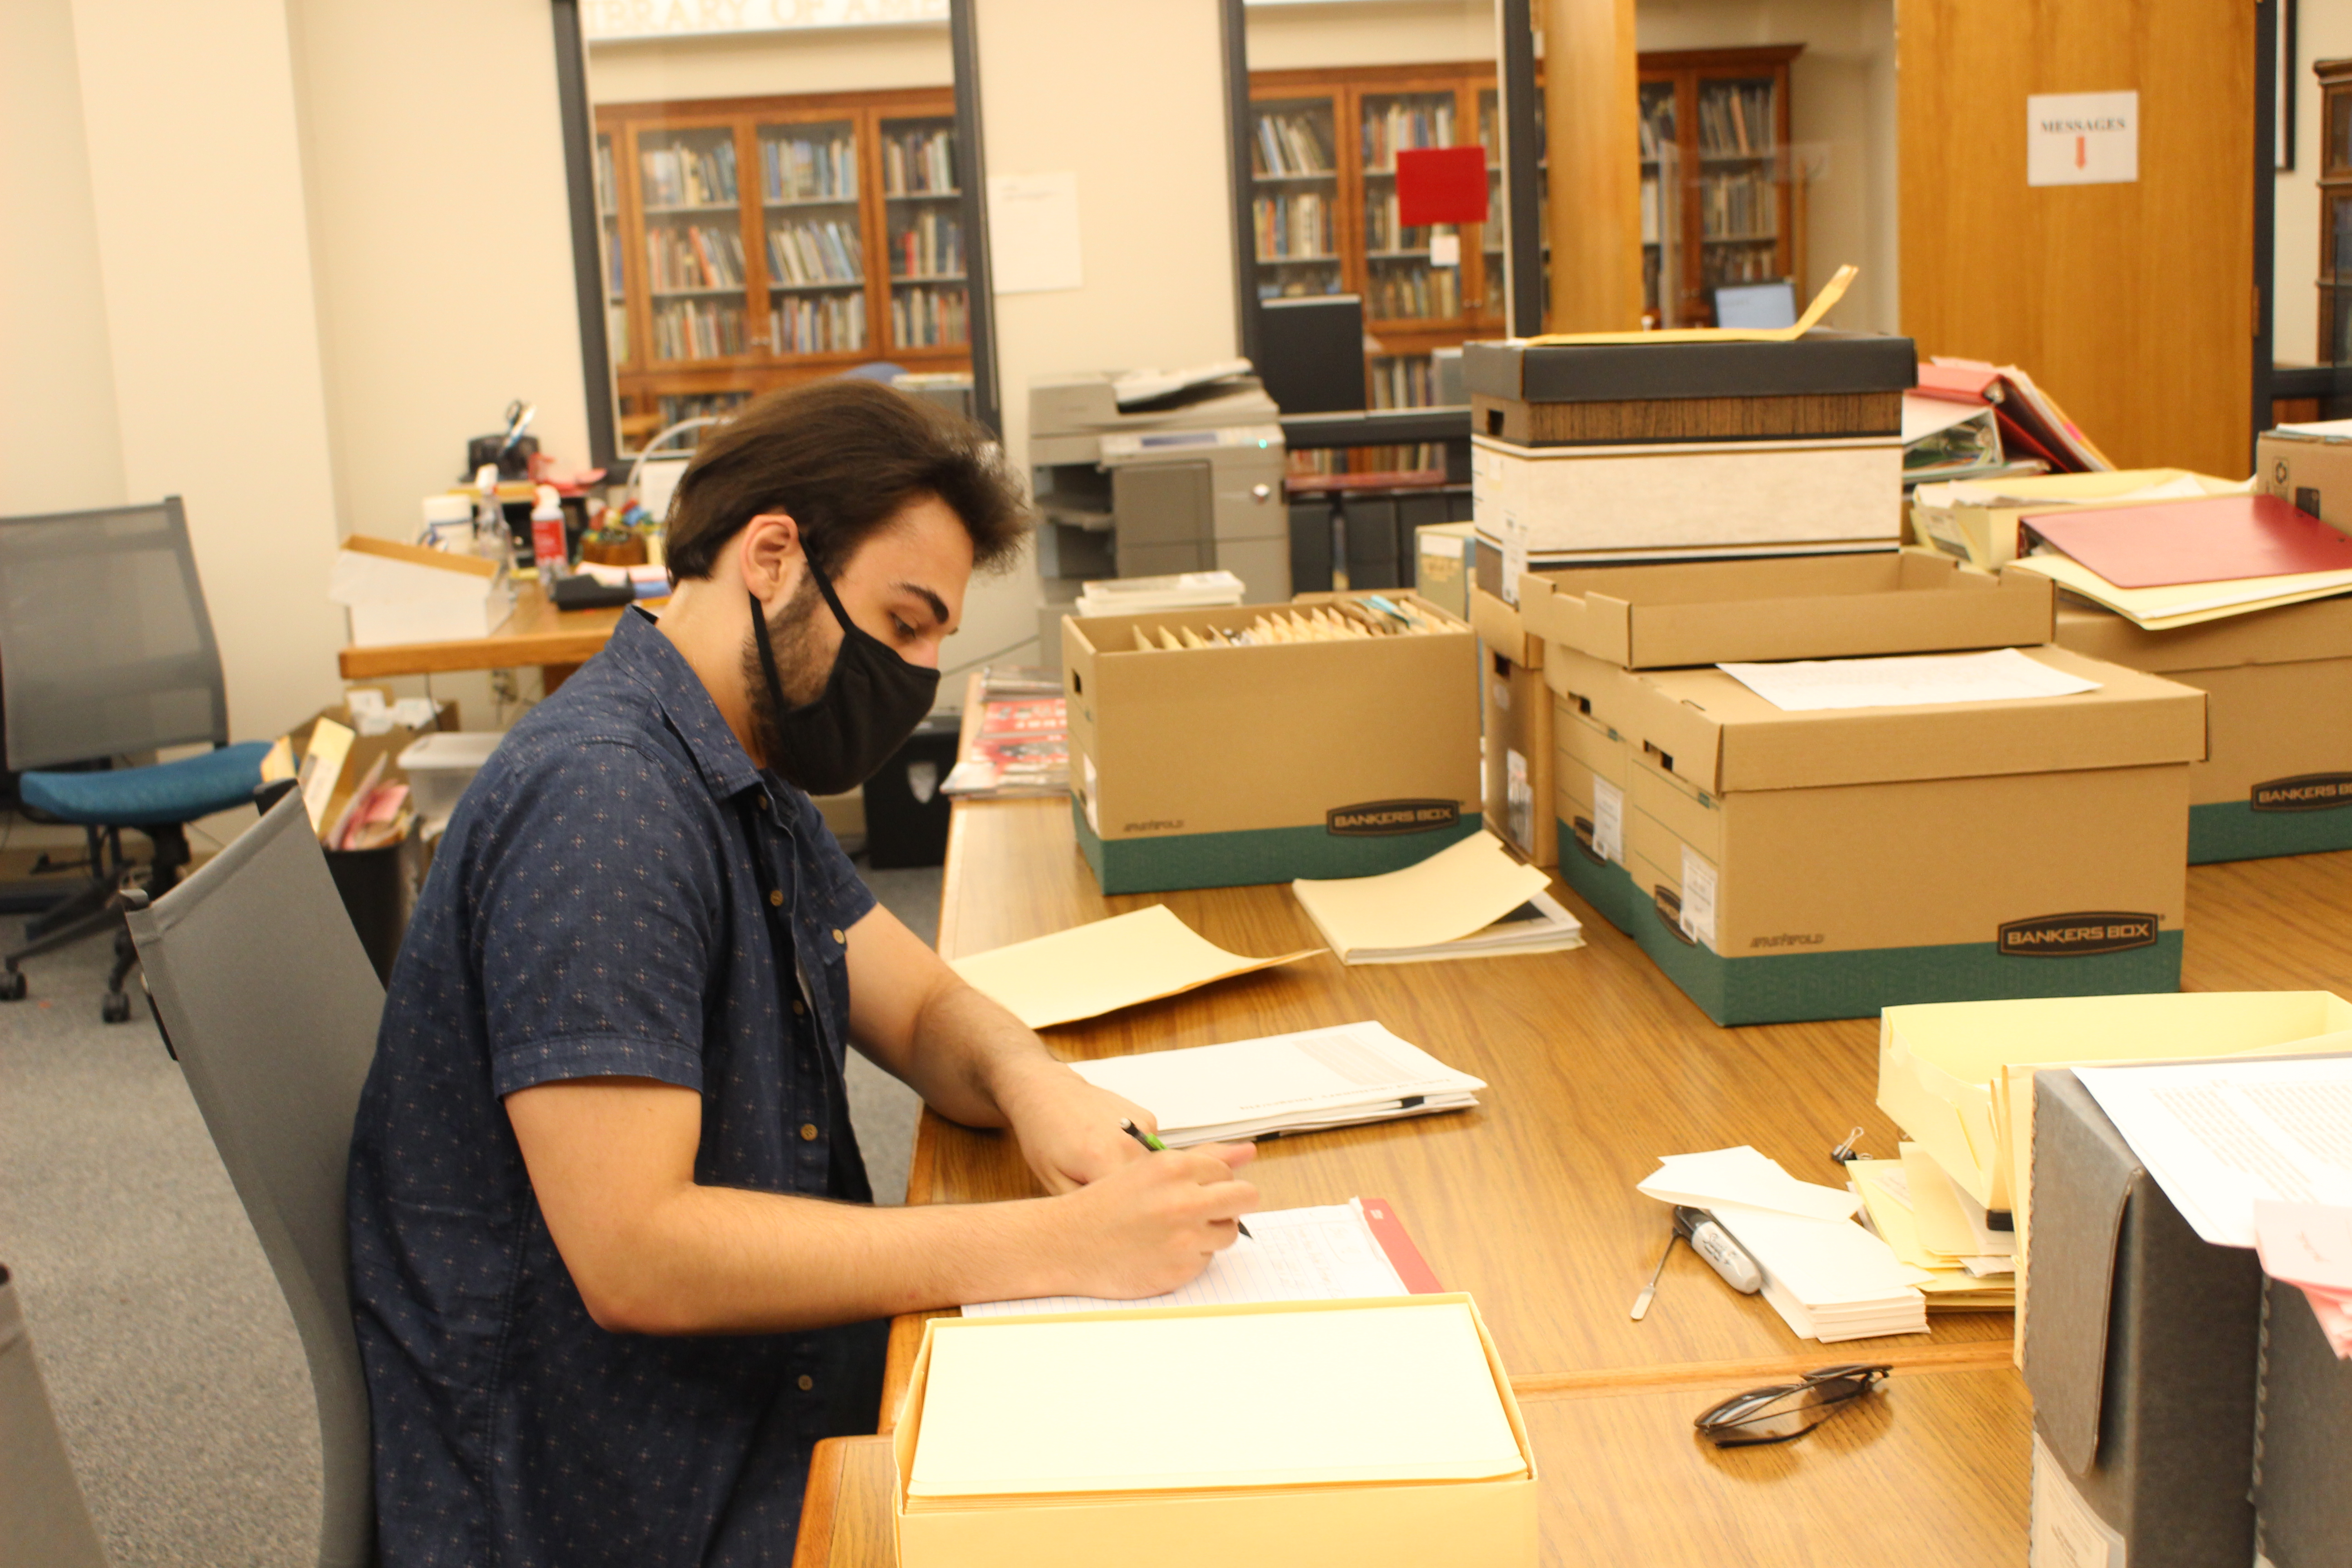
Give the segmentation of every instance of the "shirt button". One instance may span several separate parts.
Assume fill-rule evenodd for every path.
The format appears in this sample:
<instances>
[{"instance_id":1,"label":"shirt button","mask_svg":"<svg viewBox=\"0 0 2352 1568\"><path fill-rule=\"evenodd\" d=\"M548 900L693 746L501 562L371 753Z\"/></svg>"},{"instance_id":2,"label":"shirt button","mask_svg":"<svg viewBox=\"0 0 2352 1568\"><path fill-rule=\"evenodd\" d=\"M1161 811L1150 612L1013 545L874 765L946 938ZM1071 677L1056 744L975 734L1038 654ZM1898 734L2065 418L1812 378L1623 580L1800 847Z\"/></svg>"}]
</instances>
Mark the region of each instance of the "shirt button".
<instances>
[{"instance_id":1,"label":"shirt button","mask_svg":"<svg viewBox=\"0 0 2352 1568\"><path fill-rule=\"evenodd\" d=\"M780 889L770 890L768 898L772 906L780 908L783 901L783 895Z\"/></svg>"},{"instance_id":2,"label":"shirt button","mask_svg":"<svg viewBox=\"0 0 2352 1568\"><path fill-rule=\"evenodd\" d=\"M805 1142L814 1142L819 1135L819 1131L814 1123L803 1123L799 1131L800 1137Z\"/></svg>"},{"instance_id":3,"label":"shirt button","mask_svg":"<svg viewBox=\"0 0 2352 1568\"><path fill-rule=\"evenodd\" d=\"M805 1004L800 1000L796 999L791 1003L791 1010L795 1016L804 1016L806 1012Z\"/></svg>"},{"instance_id":4,"label":"shirt button","mask_svg":"<svg viewBox=\"0 0 2352 1568\"><path fill-rule=\"evenodd\" d=\"M845 933L842 929L836 928L832 932L833 937L836 943L845 944L846 940Z\"/></svg>"},{"instance_id":5,"label":"shirt button","mask_svg":"<svg viewBox=\"0 0 2352 1568\"><path fill-rule=\"evenodd\" d=\"M808 1374L801 1374L797 1380L797 1387L803 1392L811 1392L814 1387L814 1378Z\"/></svg>"}]
</instances>

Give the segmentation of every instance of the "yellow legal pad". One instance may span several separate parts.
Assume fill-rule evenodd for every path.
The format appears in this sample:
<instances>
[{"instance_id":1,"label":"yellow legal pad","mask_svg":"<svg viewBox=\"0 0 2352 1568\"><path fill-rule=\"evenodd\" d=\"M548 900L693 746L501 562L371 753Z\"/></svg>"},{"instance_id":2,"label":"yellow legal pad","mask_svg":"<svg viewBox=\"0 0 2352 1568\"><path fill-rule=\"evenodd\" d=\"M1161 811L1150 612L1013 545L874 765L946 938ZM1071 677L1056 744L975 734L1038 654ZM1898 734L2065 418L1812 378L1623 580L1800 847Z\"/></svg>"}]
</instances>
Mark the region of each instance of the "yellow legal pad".
<instances>
[{"instance_id":1,"label":"yellow legal pad","mask_svg":"<svg viewBox=\"0 0 2352 1568\"><path fill-rule=\"evenodd\" d=\"M1524 1474L1528 1469L1466 1302L1347 1310L1192 1316L1144 1313L1095 1321L1000 1321L936 1338L929 1369L920 1431L907 1489L910 1512L929 1500L954 1499L961 1507L984 1498L1488 1479Z\"/></svg>"}]
</instances>

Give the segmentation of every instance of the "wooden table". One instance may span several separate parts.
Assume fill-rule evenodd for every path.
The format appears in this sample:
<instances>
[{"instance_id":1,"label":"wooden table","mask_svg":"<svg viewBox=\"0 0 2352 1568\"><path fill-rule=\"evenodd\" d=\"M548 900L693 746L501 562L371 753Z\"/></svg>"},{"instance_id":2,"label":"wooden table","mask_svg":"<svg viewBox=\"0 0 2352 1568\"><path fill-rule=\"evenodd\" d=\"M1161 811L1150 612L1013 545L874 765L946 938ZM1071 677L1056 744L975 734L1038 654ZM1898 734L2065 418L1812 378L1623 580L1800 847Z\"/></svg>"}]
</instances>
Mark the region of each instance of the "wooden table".
<instances>
[{"instance_id":1,"label":"wooden table","mask_svg":"<svg viewBox=\"0 0 2352 1568\"><path fill-rule=\"evenodd\" d=\"M513 613L502 626L485 637L436 642L344 648L338 658L344 680L539 666L546 668L546 691L552 692L571 672L605 646L625 610L621 607L575 611L561 611L547 600L537 580L518 582Z\"/></svg>"},{"instance_id":2,"label":"wooden table","mask_svg":"<svg viewBox=\"0 0 2352 1568\"><path fill-rule=\"evenodd\" d=\"M1646 1321L1632 1323L1626 1310L1665 1238L1664 1208L1633 1190L1660 1155L1749 1142L1805 1180L1836 1180L1828 1152L1859 1123L1864 1149L1893 1155L1897 1131L1875 1105L1875 1019L1724 1029L1711 1024L1634 946L1557 881L1552 891L1585 921L1588 945L1572 952L1440 964L1348 969L1327 955L1045 1034L1054 1050L1073 1060L1373 1019L1491 1085L1474 1111L1265 1142L1251 1173L1269 1209L1377 1195L1391 1200L1443 1284L1474 1293L1528 1414L1543 1477L1547 1561L2021 1563L2024 1553L2028 1405L2011 1363L2008 1313L1938 1314L1928 1334L1826 1346L1797 1339L1762 1300L1733 1295L1685 1248L1676 1250ZM960 804L945 866L940 950L953 958L1160 901L1212 941L1240 952L1282 952L1318 942L1286 888L1260 886L1104 899L1076 849L1066 800ZM2352 948L2331 936L2352 924L2352 853L2190 868L2185 984L2190 989L2352 988ZM1882 1415L1852 1412L1797 1445L1768 1455L1719 1453L1692 1439L1688 1419L1715 1397L1811 1367L1860 1358L1896 1364ZM800 1563L887 1563L888 1449L877 1437L827 1444L811 1485ZM1008 1138L956 1127L925 1112L909 1174L909 1203L987 1201L1035 1192ZM881 1419L894 1415L926 1313L896 1321Z\"/></svg>"}]
</instances>

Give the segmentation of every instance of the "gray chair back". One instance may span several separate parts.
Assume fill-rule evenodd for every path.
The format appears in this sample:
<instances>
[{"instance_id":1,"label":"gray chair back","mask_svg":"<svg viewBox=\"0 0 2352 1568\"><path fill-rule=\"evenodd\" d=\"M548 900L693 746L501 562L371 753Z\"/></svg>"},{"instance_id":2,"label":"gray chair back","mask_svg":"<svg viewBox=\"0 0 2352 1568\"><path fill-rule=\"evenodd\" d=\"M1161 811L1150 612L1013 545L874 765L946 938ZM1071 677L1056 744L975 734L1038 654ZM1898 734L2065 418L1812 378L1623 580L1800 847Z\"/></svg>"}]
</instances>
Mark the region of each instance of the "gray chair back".
<instances>
[{"instance_id":1,"label":"gray chair back","mask_svg":"<svg viewBox=\"0 0 2352 1568\"><path fill-rule=\"evenodd\" d=\"M0 1266L0 1555L19 1568L108 1568L108 1563L78 1486L6 1268Z\"/></svg>"},{"instance_id":2,"label":"gray chair back","mask_svg":"<svg viewBox=\"0 0 2352 1568\"><path fill-rule=\"evenodd\" d=\"M5 715L5 765L18 772L189 743L226 743L228 732L222 671L179 498L152 504L91 511L0 519L0 715Z\"/></svg>"},{"instance_id":3,"label":"gray chair back","mask_svg":"<svg viewBox=\"0 0 2352 1568\"><path fill-rule=\"evenodd\" d=\"M323 1510L319 1561L322 1568L362 1568L373 1556L369 1405L350 1307L345 1199L347 1162L359 1100L373 1051L384 994L339 898L297 791L289 791L259 822L152 907L127 917L157 1016L287 1300L305 1350L321 1425Z\"/></svg>"}]
</instances>

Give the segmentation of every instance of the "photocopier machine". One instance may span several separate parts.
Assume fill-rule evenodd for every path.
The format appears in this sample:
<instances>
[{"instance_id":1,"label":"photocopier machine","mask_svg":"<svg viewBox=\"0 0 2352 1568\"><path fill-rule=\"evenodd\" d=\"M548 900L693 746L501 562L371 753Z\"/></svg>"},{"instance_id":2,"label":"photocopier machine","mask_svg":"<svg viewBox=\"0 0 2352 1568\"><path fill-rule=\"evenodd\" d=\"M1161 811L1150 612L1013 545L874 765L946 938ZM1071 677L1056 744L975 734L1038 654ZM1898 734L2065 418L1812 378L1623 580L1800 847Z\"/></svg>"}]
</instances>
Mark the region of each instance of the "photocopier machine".
<instances>
[{"instance_id":1,"label":"photocopier machine","mask_svg":"<svg viewBox=\"0 0 2352 1568\"><path fill-rule=\"evenodd\" d=\"M1059 658L1060 623L1087 580L1224 569L1244 580L1248 603L1282 602L1290 596L1289 537L1284 484L1286 452L1278 411L1244 359L1174 373L1079 374L1041 378L1031 386L1029 442L1034 499L1041 516L1037 550L1044 600L1040 613L1041 655L1048 664Z\"/></svg>"}]
</instances>

